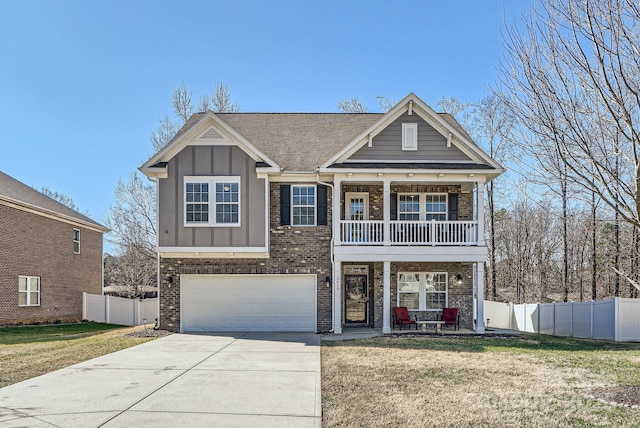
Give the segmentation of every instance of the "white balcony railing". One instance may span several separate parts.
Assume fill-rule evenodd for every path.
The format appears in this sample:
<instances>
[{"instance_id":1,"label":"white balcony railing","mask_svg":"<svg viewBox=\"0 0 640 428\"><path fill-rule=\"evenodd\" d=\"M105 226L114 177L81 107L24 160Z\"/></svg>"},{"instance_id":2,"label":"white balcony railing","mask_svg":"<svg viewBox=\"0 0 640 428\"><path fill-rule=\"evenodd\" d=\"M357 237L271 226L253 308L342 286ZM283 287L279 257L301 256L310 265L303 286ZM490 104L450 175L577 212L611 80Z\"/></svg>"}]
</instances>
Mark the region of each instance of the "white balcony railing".
<instances>
[{"instance_id":1,"label":"white balcony railing","mask_svg":"<svg viewBox=\"0 0 640 428\"><path fill-rule=\"evenodd\" d=\"M390 245L400 246L405 245L439 245L443 246L476 245L478 241L478 221L436 221L390 221ZM351 221L341 221L341 239L342 245L382 245L384 241L383 226L384 222L380 220L369 220Z\"/></svg>"}]
</instances>

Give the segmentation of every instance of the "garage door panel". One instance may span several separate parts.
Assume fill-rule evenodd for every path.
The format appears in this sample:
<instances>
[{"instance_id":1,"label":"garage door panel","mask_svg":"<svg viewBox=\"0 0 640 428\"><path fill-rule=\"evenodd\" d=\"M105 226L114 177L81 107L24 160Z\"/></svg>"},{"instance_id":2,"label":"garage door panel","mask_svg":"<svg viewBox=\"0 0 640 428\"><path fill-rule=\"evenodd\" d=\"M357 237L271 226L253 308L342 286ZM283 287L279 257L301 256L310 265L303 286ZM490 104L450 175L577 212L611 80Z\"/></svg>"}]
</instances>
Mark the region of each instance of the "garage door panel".
<instances>
[{"instance_id":1,"label":"garage door panel","mask_svg":"<svg viewBox=\"0 0 640 428\"><path fill-rule=\"evenodd\" d=\"M182 331L315 331L316 322L315 287L316 275L238 275L226 276L204 275L184 275L181 280Z\"/></svg>"}]
</instances>

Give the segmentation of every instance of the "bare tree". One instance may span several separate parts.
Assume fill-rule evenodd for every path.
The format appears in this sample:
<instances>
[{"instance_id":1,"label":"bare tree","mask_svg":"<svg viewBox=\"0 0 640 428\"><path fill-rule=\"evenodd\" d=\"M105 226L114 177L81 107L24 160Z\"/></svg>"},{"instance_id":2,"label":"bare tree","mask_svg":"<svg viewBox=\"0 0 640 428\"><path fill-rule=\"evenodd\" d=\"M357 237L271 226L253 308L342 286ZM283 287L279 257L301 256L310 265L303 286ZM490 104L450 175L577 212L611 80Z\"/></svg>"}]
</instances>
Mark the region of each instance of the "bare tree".
<instances>
[{"instance_id":1,"label":"bare tree","mask_svg":"<svg viewBox=\"0 0 640 428\"><path fill-rule=\"evenodd\" d=\"M172 97L172 106L176 115L182 120L182 123L185 123L191 116L193 112L192 99L192 93L188 90L184 84L182 84L174 89Z\"/></svg>"},{"instance_id":2,"label":"bare tree","mask_svg":"<svg viewBox=\"0 0 640 428\"><path fill-rule=\"evenodd\" d=\"M46 187L42 187L40 190L41 193L56 201L61 203L71 209L77 211L80 209L76 205L71 197L65 194L54 191Z\"/></svg>"},{"instance_id":3,"label":"bare tree","mask_svg":"<svg viewBox=\"0 0 640 428\"><path fill-rule=\"evenodd\" d=\"M503 74L502 83L505 101L529 131L548 144L550 151L555 151L566 168L566 181L595 194L625 221L640 226L640 95L640 7L636 0L590 0L578 1L546 0L542 11L525 21L525 30L509 29L506 36L507 59L502 68Z\"/></svg>"},{"instance_id":4,"label":"bare tree","mask_svg":"<svg viewBox=\"0 0 640 428\"><path fill-rule=\"evenodd\" d=\"M514 117L497 95L490 95L480 100L475 109L472 131L474 139L485 148L491 157L501 163L507 159L508 145L513 140L512 133L514 126ZM496 264L496 231L495 216L496 208L495 204L496 186L496 178L487 184L487 196L489 231L489 253L491 297L495 300L497 296L497 273L495 268ZM444 96L440 102L446 106L454 108L456 103L446 102ZM460 110L459 114L464 114L464 110Z\"/></svg>"},{"instance_id":5,"label":"bare tree","mask_svg":"<svg viewBox=\"0 0 640 428\"><path fill-rule=\"evenodd\" d=\"M380 108L384 112L386 112L390 110L396 105L398 101L397 101L395 96L392 98L387 98L389 97L379 95L379 96L375 97L378 99Z\"/></svg>"},{"instance_id":6,"label":"bare tree","mask_svg":"<svg viewBox=\"0 0 640 428\"><path fill-rule=\"evenodd\" d=\"M143 178L137 173L132 173L126 183L120 180L114 192L116 203L111 207L105 222L110 231L108 238L114 245L116 258L110 266L105 266L105 270L114 283L109 285L117 285L127 288L134 297L138 297L142 291L144 286L156 285L157 281L155 275L157 263L155 239L156 234L155 215L155 187L150 183L145 182Z\"/></svg>"},{"instance_id":7,"label":"bare tree","mask_svg":"<svg viewBox=\"0 0 640 428\"><path fill-rule=\"evenodd\" d=\"M228 86L220 82L216 82L215 87L210 97L210 109L217 113L233 113L241 111L237 102L232 100L230 94ZM201 107L204 106L201 99L200 101Z\"/></svg>"},{"instance_id":8,"label":"bare tree","mask_svg":"<svg viewBox=\"0 0 640 428\"><path fill-rule=\"evenodd\" d=\"M180 129L180 125L176 122L171 120L168 116L165 116L160 122L157 129L153 131L150 138L153 149L156 152L160 150L168 144L178 131Z\"/></svg>"},{"instance_id":9,"label":"bare tree","mask_svg":"<svg viewBox=\"0 0 640 428\"><path fill-rule=\"evenodd\" d=\"M454 97L447 97L443 96L437 103L442 112L448 113L455 117L464 129L468 130L472 128L473 124L473 113L474 103L465 103Z\"/></svg>"},{"instance_id":10,"label":"bare tree","mask_svg":"<svg viewBox=\"0 0 640 428\"><path fill-rule=\"evenodd\" d=\"M340 101L336 107L345 113L366 113L367 109L366 105L357 97L353 97L350 99L345 99Z\"/></svg>"}]
</instances>

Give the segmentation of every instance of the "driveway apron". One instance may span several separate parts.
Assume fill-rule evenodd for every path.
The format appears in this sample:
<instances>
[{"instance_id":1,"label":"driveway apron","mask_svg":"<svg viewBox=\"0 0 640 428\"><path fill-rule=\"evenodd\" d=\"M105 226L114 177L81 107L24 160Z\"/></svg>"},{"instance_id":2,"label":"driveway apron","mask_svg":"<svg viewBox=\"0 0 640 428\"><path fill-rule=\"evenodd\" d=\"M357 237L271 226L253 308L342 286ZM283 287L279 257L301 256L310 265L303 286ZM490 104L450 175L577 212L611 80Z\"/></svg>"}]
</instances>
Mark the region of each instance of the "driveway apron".
<instances>
[{"instance_id":1,"label":"driveway apron","mask_svg":"<svg viewBox=\"0 0 640 428\"><path fill-rule=\"evenodd\" d=\"M188 427L218 426L233 427L321 427L320 363L320 339L318 335L307 333L238 333L234 334L175 334L65 368L48 374L0 389L0 427L169 427L173 426Z\"/></svg>"}]
</instances>

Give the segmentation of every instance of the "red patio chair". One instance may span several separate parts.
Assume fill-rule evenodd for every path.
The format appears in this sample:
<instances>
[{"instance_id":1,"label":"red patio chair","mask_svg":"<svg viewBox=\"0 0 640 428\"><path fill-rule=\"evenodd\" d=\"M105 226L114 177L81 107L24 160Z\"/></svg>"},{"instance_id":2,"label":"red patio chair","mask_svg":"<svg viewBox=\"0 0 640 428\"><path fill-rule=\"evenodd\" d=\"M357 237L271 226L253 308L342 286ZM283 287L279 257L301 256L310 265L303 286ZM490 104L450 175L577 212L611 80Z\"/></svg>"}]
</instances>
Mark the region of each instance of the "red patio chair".
<instances>
[{"instance_id":1,"label":"red patio chair","mask_svg":"<svg viewBox=\"0 0 640 428\"><path fill-rule=\"evenodd\" d=\"M401 331L403 325L409 325L415 325L417 331L417 324L416 320L411 318L408 312L408 307L393 307L394 321L394 329L396 324L400 326Z\"/></svg>"},{"instance_id":2,"label":"red patio chair","mask_svg":"<svg viewBox=\"0 0 640 428\"><path fill-rule=\"evenodd\" d=\"M443 308L441 317L441 321L444 321L445 325L453 325L455 330L459 330L460 315L459 314L459 308Z\"/></svg>"}]
</instances>

